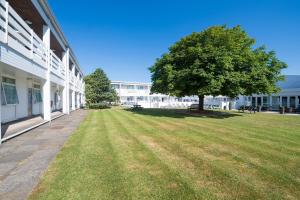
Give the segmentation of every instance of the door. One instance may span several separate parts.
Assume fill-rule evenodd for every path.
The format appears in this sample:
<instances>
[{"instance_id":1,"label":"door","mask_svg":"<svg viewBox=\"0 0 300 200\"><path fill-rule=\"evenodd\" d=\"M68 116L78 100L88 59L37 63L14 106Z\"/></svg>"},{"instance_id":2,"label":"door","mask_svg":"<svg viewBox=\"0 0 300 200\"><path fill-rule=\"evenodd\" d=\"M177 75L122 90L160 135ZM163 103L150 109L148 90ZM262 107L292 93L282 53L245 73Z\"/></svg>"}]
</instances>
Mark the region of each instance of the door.
<instances>
[{"instance_id":1,"label":"door","mask_svg":"<svg viewBox=\"0 0 300 200\"><path fill-rule=\"evenodd\" d=\"M290 97L290 107L292 108L296 108L296 97Z\"/></svg>"},{"instance_id":2,"label":"door","mask_svg":"<svg viewBox=\"0 0 300 200\"><path fill-rule=\"evenodd\" d=\"M28 115L29 117L33 115L33 92L32 88L28 88Z\"/></svg>"}]
</instances>

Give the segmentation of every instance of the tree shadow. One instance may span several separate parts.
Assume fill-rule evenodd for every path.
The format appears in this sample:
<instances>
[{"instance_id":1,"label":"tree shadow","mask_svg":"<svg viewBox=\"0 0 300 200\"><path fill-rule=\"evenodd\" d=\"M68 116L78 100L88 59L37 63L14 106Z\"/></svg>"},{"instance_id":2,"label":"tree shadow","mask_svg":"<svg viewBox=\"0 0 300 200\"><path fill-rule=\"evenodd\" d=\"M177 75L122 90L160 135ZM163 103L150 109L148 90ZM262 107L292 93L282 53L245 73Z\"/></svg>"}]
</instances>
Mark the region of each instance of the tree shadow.
<instances>
[{"instance_id":1,"label":"tree shadow","mask_svg":"<svg viewBox=\"0 0 300 200\"><path fill-rule=\"evenodd\" d=\"M224 119L235 117L239 117L244 116L240 113L236 113L232 111L228 111L212 110L208 110L200 112L196 111L191 111L184 109L159 109L149 108L145 109L146 108L139 110L129 109L125 109L126 111L131 112L135 114L145 115L149 116L160 117L181 118L191 117L204 118Z\"/></svg>"}]
</instances>

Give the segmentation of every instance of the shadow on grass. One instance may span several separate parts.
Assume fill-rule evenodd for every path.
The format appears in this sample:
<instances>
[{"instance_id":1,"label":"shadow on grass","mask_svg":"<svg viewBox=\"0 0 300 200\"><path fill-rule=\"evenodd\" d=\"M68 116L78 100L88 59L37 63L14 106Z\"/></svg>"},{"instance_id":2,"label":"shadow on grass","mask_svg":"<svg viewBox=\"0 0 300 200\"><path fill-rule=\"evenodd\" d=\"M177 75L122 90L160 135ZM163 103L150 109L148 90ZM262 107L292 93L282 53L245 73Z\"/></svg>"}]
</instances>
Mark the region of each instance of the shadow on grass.
<instances>
[{"instance_id":1,"label":"shadow on grass","mask_svg":"<svg viewBox=\"0 0 300 200\"><path fill-rule=\"evenodd\" d=\"M207 118L224 119L234 117L238 117L242 116L242 114L231 112L220 111L212 110L208 110L200 112L196 111L189 111L185 109L157 109L149 108L145 109L140 110L129 109L125 109L126 111L131 112L137 114L151 116L158 117L162 117L181 118L190 117Z\"/></svg>"}]
</instances>

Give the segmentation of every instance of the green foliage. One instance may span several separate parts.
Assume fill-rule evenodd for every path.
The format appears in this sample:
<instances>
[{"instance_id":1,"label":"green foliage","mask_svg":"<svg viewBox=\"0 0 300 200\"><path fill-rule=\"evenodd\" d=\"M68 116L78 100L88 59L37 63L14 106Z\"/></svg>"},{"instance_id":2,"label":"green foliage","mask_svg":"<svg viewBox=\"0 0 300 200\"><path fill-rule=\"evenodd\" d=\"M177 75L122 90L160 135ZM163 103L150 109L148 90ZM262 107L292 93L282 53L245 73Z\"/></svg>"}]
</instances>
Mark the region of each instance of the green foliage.
<instances>
[{"instance_id":1,"label":"green foliage","mask_svg":"<svg viewBox=\"0 0 300 200\"><path fill-rule=\"evenodd\" d=\"M104 109L111 108L111 105L108 103L103 102L101 103L92 103L88 105L88 108L91 109Z\"/></svg>"},{"instance_id":2,"label":"green foliage","mask_svg":"<svg viewBox=\"0 0 300 200\"><path fill-rule=\"evenodd\" d=\"M115 90L111 87L110 81L107 76L102 69L98 68L91 74L85 77L85 88L87 105L97 104L105 102L113 102L117 101L118 97Z\"/></svg>"},{"instance_id":3,"label":"green foliage","mask_svg":"<svg viewBox=\"0 0 300 200\"><path fill-rule=\"evenodd\" d=\"M233 98L239 95L250 95L254 93L261 94L269 94L279 92L279 88L275 85L279 80L283 80L281 73L282 69L288 66L284 63L276 58L275 51L268 52L265 47L254 48L255 40L249 37L245 31L239 26L228 28L225 26L213 26L201 32L195 32L177 42L169 48L169 52L163 55L150 69L152 76L153 87L151 88L152 92L174 95L177 96L196 95L203 99L205 95L211 95L215 96L220 95L228 96Z\"/></svg>"}]
</instances>

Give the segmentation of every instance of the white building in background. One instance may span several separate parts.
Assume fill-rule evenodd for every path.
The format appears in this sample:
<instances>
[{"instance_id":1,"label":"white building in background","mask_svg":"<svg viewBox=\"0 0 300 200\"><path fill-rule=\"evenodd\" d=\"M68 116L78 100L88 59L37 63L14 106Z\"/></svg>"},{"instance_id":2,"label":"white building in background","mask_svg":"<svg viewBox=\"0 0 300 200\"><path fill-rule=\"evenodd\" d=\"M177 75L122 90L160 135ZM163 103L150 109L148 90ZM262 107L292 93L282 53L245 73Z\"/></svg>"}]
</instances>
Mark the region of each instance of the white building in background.
<instances>
[{"instance_id":1,"label":"white building in background","mask_svg":"<svg viewBox=\"0 0 300 200\"><path fill-rule=\"evenodd\" d=\"M225 96L205 96L204 105L206 109L221 109L225 110L234 109L238 109L242 106L262 107L262 110L278 111L280 107L290 108L295 111L296 110L300 111L300 75L287 75L285 81L279 82L278 85L281 88L281 92L277 94L267 95L260 95L254 94L251 96L239 96L233 99ZM125 106L131 106L135 104L138 104L146 108L185 108L193 104L198 104L198 96L179 98L161 94L150 94L151 84L149 83L126 82L122 81L112 81L112 86L117 92L120 99L121 104Z\"/></svg>"},{"instance_id":2,"label":"white building in background","mask_svg":"<svg viewBox=\"0 0 300 200\"><path fill-rule=\"evenodd\" d=\"M54 16L46 0L0 0L0 75L1 91L0 120L1 124L17 120L29 118L40 114L46 122L51 119L51 112L58 111L67 114L71 111L80 107L84 102L84 89L83 74L81 70L74 54ZM0 133L0 144L3 140L3 134Z\"/></svg>"},{"instance_id":3,"label":"white building in background","mask_svg":"<svg viewBox=\"0 0 300 200\"><path fill-rule=\"evenodd\" d=\"M270 110L277 111L281 107L289 108L293 110L299 109L300 103L300 75L289 75L285 76L285 81L278 82L278 86L281 88L281 92L277 94L267 95L259 94L255 94L248 98L247 104L251 104L251 105L256 107L261 106L263 107L263 110Z\"/></svg>"},{"instance_id":4,"label":"white building in background","mask_svg":"<svg viewBox=\"0 0 300 200\"><path fill-rule=\"evenodd\" d=\"M198 96L184 97L180 98L162 94L150 94L151 87L150 83L127 82L121 81L112 81L112 86L116 91L120 99L120 103L124 106L131 106L136 104L140 105L145 108L186 108L192 104L198 104ZM206 108L217 109L229 109L229 98L221 96L216 97L206 96L204 103Z\"/></svg>"}]
</instances>

